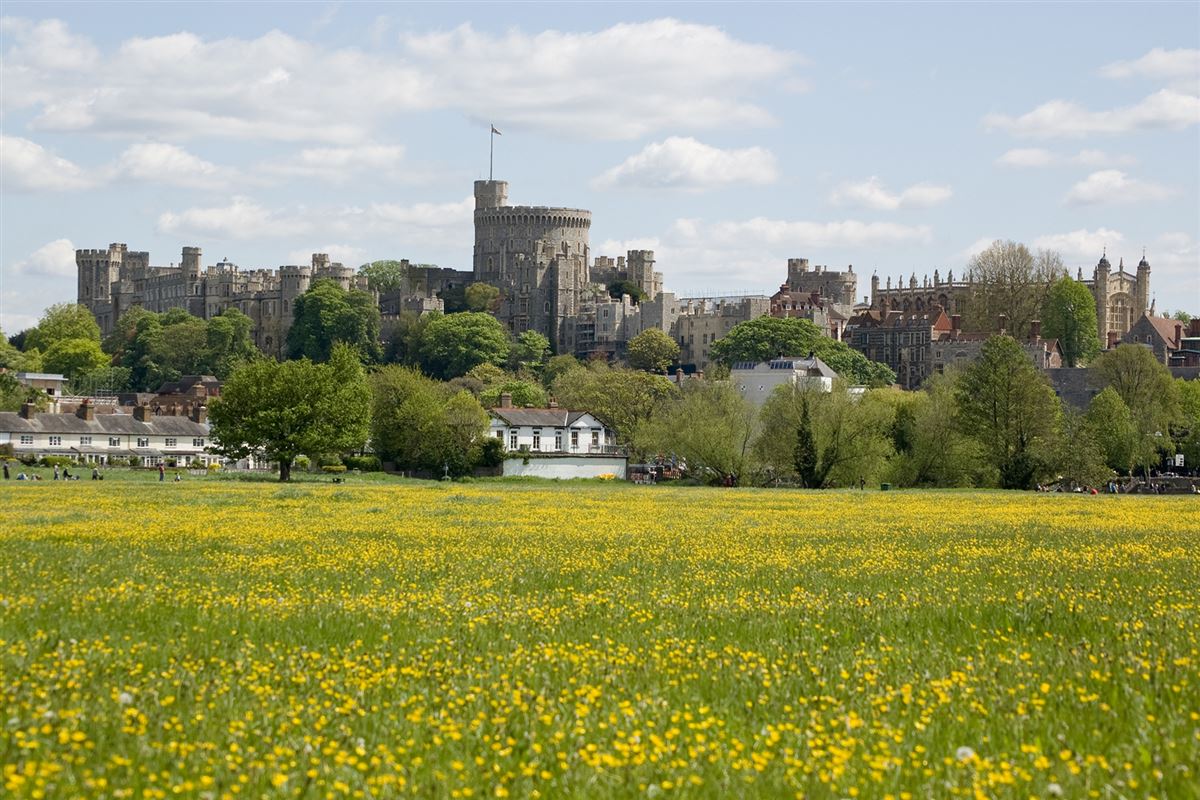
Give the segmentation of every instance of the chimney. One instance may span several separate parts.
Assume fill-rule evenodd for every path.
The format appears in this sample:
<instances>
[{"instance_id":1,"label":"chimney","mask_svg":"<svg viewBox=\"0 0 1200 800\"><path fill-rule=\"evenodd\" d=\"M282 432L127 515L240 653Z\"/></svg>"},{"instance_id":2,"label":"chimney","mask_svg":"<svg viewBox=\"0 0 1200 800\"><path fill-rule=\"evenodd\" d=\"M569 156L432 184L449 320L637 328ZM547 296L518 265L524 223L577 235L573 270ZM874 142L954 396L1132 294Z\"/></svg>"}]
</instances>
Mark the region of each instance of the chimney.
<instances>
[{"instance_id":1,"label":"chimney","mask_svg":"<svg viewBox=\"0 0 1200 800\"><path fill-rule=\"evenodd\" d=\"M548 408L553 409L558 409L558 403L554 397L550 397L548 403Z\"/></svg>"},{"instance_id":2,"label":"chimney","mask_svg":"<svg viewBox=\"0 0 1200 800\"><path fill-rule=\"evenodd\" d=\"M501 408L512 408L512 394L508 392L502 392L499 399Z\"/></svg>"},{"instance_id":3,"label":"chimney","mask_svg":"<svg viewBox=\"0 0 1200 800\"><path fill-rule=\"evenodd\" d=\"M1031 320L1030 325L1030 338L1035 341L1040 340L1041 325L1040 320Z\"/></svg>"},{"instance_id":4,"label":"chimney","mask_svg":"<svg viewBox=\"0 0 1200 800\"><path fill-rule=\"evenodd\" d=\"M197 405L193 407L190 417L192 421L202 425L207 422L207 407L203 405Z\"/></svg>"},{"instance_id":5,"label":"chimney","mask_svg":"<svg viewBox=\"0 0 1200 800\"><path fill-rule=\"evenodd\" d=\"M27 402L22 404L19 413L20 417L27 420L32 420L35 416L37 412L36 404Z\"/></svg>"},{"instance_id":6,"label":"chimney","mask_svg":"<svg viewBox=\"0 0 1200 800\"><path fill-rule=\"evenodd\" d=\"M1190 319L1188 335L1190 337L1200 337L1200 316Z\"/></svg>"},{"instance_id":7,"label":"chimney","mask_svg":"<svg viewBox=\"0 0 1200 800\"><path fill-rule=\"evenodd\" d=\"M961 329L961 314L953 314L950 318L952 331L957 332Z\"/></svg>"},{"instance_id":8,"label":"chimney","mask_svg":"<svg viewBox=\"0 0 1200 800\"><path fill-rule=\"evenodd\" d=\"M1179 347L1181 343L1183 328L1182 323L1176 322L1174 326L1175 335L1173 344L1175 347Z\"/></svg>"},{"instance_id":9,"label":"chimney","mask_svg":"<svg viewBox=\"0 0 1200 800\"><path fill-rule=\"evenodd\" d=\"M1003 335L1006 331L1007 325L1007 314L1000 314L998 317L998 322L999 332Z\"/></svg>"},{"instance_id":10,"label":"chimney","mask_svg":"<svg viewBox=\"0 0 1200 800\"><path fill-rule=\"evenodd\" d=\"M95 409L88 399L84 399L77 408L76 413L77 417L85 421L93 421L95 418Z\"/></svg>"},{"instance_id":11,"label":"chimney","mask_svg":"<svg viewBox=\"0 0 1200 800\"><path fill-rule=\"evenodd\" d=\"M151 417L151 410L148 406L139 404L133 408L133 416L136 421L143 422L149 422Z\"/></svg>"}]
</instances>

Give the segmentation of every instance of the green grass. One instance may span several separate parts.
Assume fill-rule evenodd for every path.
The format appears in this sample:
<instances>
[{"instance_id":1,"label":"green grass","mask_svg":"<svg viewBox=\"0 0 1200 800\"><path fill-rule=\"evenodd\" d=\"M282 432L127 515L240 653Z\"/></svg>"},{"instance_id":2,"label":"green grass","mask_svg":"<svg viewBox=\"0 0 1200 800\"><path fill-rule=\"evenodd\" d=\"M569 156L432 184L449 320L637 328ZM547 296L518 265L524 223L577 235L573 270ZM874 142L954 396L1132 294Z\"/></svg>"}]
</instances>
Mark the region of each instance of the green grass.
<instances>
[{"instance_id":1,"label":"green grass","mask_svg":"<svg viewBox=\"0 0 1200 800\"><path fill-rule=\"evenodd\" d=\"M1195 797L1200 756L1200 506L1190 497L1095 497L988 492L839 492L651 487L598 483L422 482L354 474L344 484L249 482L205 478L157 486L156 473L115 472L103 483L10 483L0 486L0 759L6 793L15 797L496 797L950 797Z\"/></svg>"}]
</instances>

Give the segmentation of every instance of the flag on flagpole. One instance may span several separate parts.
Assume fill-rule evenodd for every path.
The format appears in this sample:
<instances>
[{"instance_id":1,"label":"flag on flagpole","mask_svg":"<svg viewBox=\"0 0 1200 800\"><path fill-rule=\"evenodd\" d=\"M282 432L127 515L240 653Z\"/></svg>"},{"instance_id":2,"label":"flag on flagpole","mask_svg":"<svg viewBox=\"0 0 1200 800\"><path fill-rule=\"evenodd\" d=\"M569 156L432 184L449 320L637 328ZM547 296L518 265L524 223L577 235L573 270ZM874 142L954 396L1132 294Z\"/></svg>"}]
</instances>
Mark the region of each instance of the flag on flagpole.
<instances>
[{"instance_id":1,"label":"flag on flagpole","mask_svg":"<svg viewBox=\"0 0 1200 800\"><path fill-rule=\"evenodd\" d=\"M491 133L497 135L502 135L502 133L492 125L491 128Z\"/></svg>"}]
</instances>

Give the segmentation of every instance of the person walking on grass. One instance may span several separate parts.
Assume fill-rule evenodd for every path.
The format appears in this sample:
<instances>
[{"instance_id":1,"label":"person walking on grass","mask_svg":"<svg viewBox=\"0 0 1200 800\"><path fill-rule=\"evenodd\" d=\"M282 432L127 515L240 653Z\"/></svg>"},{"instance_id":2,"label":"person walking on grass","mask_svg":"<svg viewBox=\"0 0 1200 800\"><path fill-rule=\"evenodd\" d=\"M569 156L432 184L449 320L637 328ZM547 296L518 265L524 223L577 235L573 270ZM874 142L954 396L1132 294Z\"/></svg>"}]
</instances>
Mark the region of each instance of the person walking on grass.
<instances>
[{"instance_id":1,"label":"person walking on grass","mask_svg":"<svg viewBox=\"0 0 1200 800\"><path fill-rule=\"evenodd\" d=\"M158 466L159 479L160 483L165 481L165 471L164 466L161 462Z\"/></svg>"},{"instance_id":2,"label":"person walking on grass","mask_svg":"<svg viewBox=\"0 0 1200 800\"><path fill-rule=\"evenodd\" d=\"M10 480L10 469L8 461L5 461L3 465L3 480Z\"/></svg>"}]
</instances>

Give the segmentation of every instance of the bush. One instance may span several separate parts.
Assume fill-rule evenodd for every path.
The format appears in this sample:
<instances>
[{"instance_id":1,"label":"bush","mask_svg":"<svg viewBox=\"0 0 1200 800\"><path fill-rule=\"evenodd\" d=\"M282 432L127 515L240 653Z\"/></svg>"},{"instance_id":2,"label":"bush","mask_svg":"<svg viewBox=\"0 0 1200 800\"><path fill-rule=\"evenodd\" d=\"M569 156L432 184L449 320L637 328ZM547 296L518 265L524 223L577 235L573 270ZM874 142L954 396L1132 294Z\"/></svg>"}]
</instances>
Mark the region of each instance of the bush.
<instances>
[{"instance_id":1,"label":"bush","mask_svg":"<svg viewBox=\"0 0 1200 800\"><path fill-rule=\"evenodd\" d=\"M339 474L347 471L347 467L343 464L331 464L329 465L323 465L321 468L323 472L331 474Z\"/></svg>"},{"instance_id":2,"label":"bush","mask_svg":"<svg viewBox=\"0 0 1200 800\"><path fill-rule=\"evenodd\" d=\"M222 465L217 462L211 462L207 467L208 472L211 474L218 471L222 469Z\"/></svg>"},{"instance_id":3,"label":"bush","mask_svg":"<svg viewBox=\"0 0 1200 800\"><path fill-rule=\"evenodd\" d=\"M298 471L305 471L309 469L311 465L311 461L308 456L301 455L296 457L293 463L293 468Z\"/></svg>"},{"instance_id":4,"label":"bush","mask_svg":"<svg viewBox=\"0 0 1200 800\"><path fill-rule=\"evenodd\" d=\"M46 467L52 467L56 466L63 467L69 467L76 466L76 462L74 458L66 456L44 456L40 462L41 466Z\"/></svg>"},{"instance_id":5,"label":"bush","mask_svg":"<svg viewBox=\"0 0 1200 800\"><path fill-rule=\"evenodd\" d=\"M380 459L374 455L352 455L343 457L343 461L347 469L356 470L363 472L376 472L381 471L382 467Z\"/></svg>"},{"instance_id":6,"label":"bush","mask_svg":"<svg viewBox=\"0 0 1200 800\"><path fill-rule=\"evenodd\" d=\"M331 454L323 454L316 456L315 461L316 465L323 469L328 466L338 466L343 464L342 458L339 454L333 453Z\"/></svg>"},{"instance_id":7,"label":"bush","mask_svg":"<svg viewBox=\"0 0 1200 800\"><path fill-rule=\"evenodd\" d=\"M493 468L501 465L504 460L504 447L501 439L494 437L485 437L480 446L477 461L478 466Z\"/></svg>"}]
</instances>

